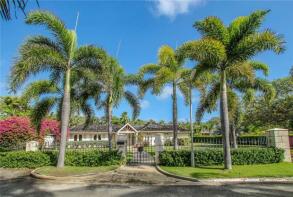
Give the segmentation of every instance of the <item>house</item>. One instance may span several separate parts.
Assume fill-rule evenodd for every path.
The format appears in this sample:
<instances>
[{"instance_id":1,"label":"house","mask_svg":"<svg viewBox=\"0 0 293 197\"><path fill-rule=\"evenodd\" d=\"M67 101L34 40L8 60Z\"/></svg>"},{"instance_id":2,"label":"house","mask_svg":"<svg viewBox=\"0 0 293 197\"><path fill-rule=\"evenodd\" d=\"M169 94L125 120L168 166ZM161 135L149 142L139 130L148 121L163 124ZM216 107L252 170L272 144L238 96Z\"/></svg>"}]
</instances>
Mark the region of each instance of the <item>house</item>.
<instances>
[{"instance_id":1,"label":"house","mask_svg":"<svg viewBox=\"0 0 293 197\"><path fill-rule=\"evenodd\" d=\"M123 126L113 125L113 134L112 138L115 142L122 140L126 140L128 145L134 145L140 143L148 143L152 145L154 144L155 136L160 134L164 140L168 140L166 139L173 140L173 125L169 124L160 124L153 122L149 122L142 126L134 126L128 123ZM107 125L102 125L94 124L84 128L84 125L79 125L74 127L70 129L70 136L68 140L72 142L75 141L108 141ZM189 137L189 131L182 129L178 129L178 138L185 138Z\"/></svg>"}]
</instances>

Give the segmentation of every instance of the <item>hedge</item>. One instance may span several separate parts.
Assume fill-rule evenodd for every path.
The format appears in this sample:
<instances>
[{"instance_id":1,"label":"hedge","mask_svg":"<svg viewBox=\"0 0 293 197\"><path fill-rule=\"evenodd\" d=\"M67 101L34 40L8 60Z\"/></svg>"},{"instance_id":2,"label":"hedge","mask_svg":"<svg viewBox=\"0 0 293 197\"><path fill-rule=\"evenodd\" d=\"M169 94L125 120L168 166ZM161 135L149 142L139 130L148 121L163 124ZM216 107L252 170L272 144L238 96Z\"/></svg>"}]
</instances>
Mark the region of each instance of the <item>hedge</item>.
<instances>
[{"instance_id":1,"label":"hedge","mask_svg":"<svg viewBox=\"0 0 293 197\"><path fill-rule=\"evenodd\" d=\"M41 152L34 152L16 151L12 151L14 152L9 152L1 153L0 156L0 167L9 168L35 168L43 166L46 166L51 164L50 157L47 155Z\"/></svg>"},{"instance_id":2,"label":"hedge","mask_svg":"<svg viewBox=\"0 0 293 197\"><path fill-rule=\"evenodd\" d=\"M263 164L274 163L281 162L284 158L284 150L276 148L239 148L231 151L232 160L232 164L237 165ZM190 166L190 151L184 150L177 151L164 151L159 155L160 165L167 166ZM224 163L223 156L223 150L214 148L215 149L201 149L195 151L195 164L204 166L215 165L221 165Z\"/></svg>"},{"instance_id":3,"label":"hedge","mask_svg":"<svg viewBox=\"0 0 293 197\"><path fill-rule=\"evenodd\" d=\"M52 151L42 152L40 151L34 152L16 151L14 152L4 152L0 153L0 167L11 168L34 168L51 165L56 165L57 161L58 153L57 151ZM65 157L65 166L88 166L92 167L96 166L119 165L124 162L122 155L116 150L112 151L87 150L81 151L67 151Z\"/></svg>"}]
</instances>

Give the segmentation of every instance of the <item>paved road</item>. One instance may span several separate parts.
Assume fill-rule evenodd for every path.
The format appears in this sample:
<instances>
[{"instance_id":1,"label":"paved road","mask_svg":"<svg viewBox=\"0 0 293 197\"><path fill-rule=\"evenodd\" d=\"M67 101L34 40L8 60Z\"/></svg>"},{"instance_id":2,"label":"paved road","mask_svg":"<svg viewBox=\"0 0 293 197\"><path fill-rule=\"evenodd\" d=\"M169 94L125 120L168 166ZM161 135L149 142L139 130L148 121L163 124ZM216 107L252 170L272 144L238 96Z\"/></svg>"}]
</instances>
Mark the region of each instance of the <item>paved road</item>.
<instances>
[{"instance_id":1,"label":"paved road","mask_svg":"<svg viewBox=\"0 0 293 197\"><path fill-rule=\"evenodd\" d=\"M221 197L225 196L234 197L271 197L275 196L280 197L293 197L293 184L241 184L219 185L173 185L119 185L100 185L85 183L65 183L53 181L47 181L39 180L28 177L26 178L11 180L4 180L0 181L0 197L29 197L33 196L42 197L88 197L92 196L99 197L110 197L114 196L125 197L147 197L168 196L173 197L178 196L182 197L185 196L208 197Z\"/></svg>"}]
</instances>

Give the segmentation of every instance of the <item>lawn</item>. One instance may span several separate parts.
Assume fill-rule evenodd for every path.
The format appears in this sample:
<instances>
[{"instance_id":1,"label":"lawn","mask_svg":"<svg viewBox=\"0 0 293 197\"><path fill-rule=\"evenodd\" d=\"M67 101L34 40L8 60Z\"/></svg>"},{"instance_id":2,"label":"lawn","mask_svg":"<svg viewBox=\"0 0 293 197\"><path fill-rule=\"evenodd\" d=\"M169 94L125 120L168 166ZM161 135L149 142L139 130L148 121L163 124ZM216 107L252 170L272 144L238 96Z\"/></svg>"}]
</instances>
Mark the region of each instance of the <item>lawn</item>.
<instances>
[{"instance_id":1,"label":"lawn","mask_svg":"<svg viewBox=\"0 0 293 197\"><path fill-rule=\"evenodd\" d=\"M255 165L244 165L238 166L234 165L232 170L228 171L229 170L223 170L223 166L195 167L196 168L188 167L173 167L159 166L164 170L170 173L175 174L181 176L204 179L209 178L241 178L264 177L293 177L293 163L287 163L282 163L271 164Z\"/></svg>"},{"instance_id":2,"label":"lawn","mask_svg":"<svg viewBox=\"0 0 293 197\"><path fill-rule=\"evenodd\" d=\"M62 177L67 176L71 176L84 174L97 173L105 172L117 169L120 166L108 166L90 167L82 167L70 166L66 166L63 168L58 168L51 166L44 166L46 167L42 167L36 170L36 173L44 175Z\"/></svg>"}]
</instances>

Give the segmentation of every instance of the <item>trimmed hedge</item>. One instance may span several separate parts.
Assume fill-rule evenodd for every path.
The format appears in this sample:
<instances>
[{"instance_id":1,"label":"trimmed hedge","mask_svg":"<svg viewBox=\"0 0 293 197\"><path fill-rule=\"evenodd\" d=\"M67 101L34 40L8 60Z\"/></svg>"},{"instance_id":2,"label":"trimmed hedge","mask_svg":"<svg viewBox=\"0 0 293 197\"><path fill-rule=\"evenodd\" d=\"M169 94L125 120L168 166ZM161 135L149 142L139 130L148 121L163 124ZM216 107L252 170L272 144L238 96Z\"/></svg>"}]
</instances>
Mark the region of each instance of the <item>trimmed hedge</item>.
<instances>
[{"instance_id":1,"label":"trimmed hedge","mask_svg":"<svg viewBox=\"0 0 293 197\"><path fill-rule=\"evenodd\" d=\"M9 152L1 153L0 156L0 167L9 168L35 168L43 166L46 166L51 164L50 157L47 155L41 152L34 152L16 151L12 151L14 152Z\"/></svg>"},{"instance_id":2,"label":"trimmed hedge","mask_svg":"<svg viewBox=\"0 0 293 197\"><path fill-rule=\"evenodd\" d=\"M35 168L43 166L56 165L58 156L58 151L52 151L40 152L42 151L32 152L18 151L16 152L10 152L0 153L0 167L13 168ZM97 166L120 165L124 162L122 155L117 151L109 151L89 150L84 151L67 151L65 157L65 166L88 166L92 167Z\"/></svg>"},{"instance_id":3,"label":"trimmed hedge","mask_svg":"<svg viewBox=\"0 0 293 197\"><path fill-rule=\"evenodd\" d=\"M277 163L281 162L284 158L284 150L276 148L238 148L240 149L235 149L231 151L232 160L232 164L237 165L263 164L273 163ZM190 151L184 150L177 151L163 151L159 156L160 164L164 166L190 166ZM201 150L195 150L195 164L204 166L215 165L221 165L224 163L223 156L223 149L203 149Z\"/></svg>"}]
</instances>

